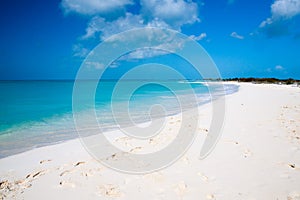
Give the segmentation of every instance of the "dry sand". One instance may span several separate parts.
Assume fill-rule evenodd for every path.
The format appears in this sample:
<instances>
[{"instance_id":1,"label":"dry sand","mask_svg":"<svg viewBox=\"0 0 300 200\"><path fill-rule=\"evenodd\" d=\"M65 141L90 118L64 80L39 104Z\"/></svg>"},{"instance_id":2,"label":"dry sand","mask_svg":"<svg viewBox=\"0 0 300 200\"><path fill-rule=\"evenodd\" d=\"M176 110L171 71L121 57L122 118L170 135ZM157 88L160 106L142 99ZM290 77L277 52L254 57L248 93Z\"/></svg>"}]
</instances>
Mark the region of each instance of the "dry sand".
<instances>
[{"instance_id":1,"label":"dry sand","mask_svg":"<svg viewBox=\"0 0 300 200\"><path fill-rule=\"evenodd\" d=\"M226 199L230 200L239 199L284 199L291 200L300 198L300 88L290 86L274 85L258 85L241 83L239 92L226 97L226 115L221 138L213 152L205 160L199 160L200 149L209 128L211 113L211 104L199 107L200 117L199 133L194 143L185 155L173 165L160 171L149 174L139 175L124 174L105 167L96 161L86 152L78 139L55 145L40 148L16 155L11 156L0 160L0 199L150 199ZM129 138L115 136L111 141L133 152L140 152L151 147L158 148L167 145L180 125L180 116L170 116L163 134L158 137L148 141L147 147L137 146L136 142Z\"/></svg>"}]
</instances>

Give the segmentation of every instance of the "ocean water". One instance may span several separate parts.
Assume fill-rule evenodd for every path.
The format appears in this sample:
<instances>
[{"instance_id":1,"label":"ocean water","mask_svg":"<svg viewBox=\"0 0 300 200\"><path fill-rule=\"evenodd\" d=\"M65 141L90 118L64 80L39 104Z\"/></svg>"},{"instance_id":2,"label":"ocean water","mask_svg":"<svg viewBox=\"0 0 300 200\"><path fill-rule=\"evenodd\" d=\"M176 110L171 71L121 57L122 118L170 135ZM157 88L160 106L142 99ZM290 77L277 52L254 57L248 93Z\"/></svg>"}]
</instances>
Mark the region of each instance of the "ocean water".
<instances>
[{"instance_id":1,"label":"ocean water","mask_svg":"<svg viewBox=\"0 0 300 200\"><path fill-rule=\"evenodd\" d=\"M78 137L74 123L72 109L72 96L74 81L0 81L0 158L4 157L38 147L57 143ZM218 85L214 86L210 93L203 82L195 82L169 81L166 83L174 89L172 91L167 88L157 84L145 82L143 86L137 89L131 96L129 102L126 96L126 90L119 92L113 100L112 97L112 92L116 84L116 81L105 81L98 85L94 99L97 118L101 125L102 130L116 129L117 125L112 114L111 101L116 108L120 108L128 105L131 118L135 123L142 123L150 120L149 111L152 105L158 104L165 108L165 115L172 115L181 112L182 106L178 101L176 96L184 96L188 98L191 92L195 93L197 98L197 103L200 105L211 101L211 93L219 93L222 88ZM83 102L77 111L84 116L89 109L93 109L92 105L84 103L87 95L83 89L81 96ZM227 94L236 92L239 88L235 85L226 85L225 90ZM137 81L126 81L122 85L125 89L137 84ZM92 84L96 84L92 81L85 81L81 84L88 88ZM192 90L185 89L187 84L191 86ZM188 103L184 108L189 109ZM122 115L122 113L117 114Z\"/></svg>"}]
</instances>

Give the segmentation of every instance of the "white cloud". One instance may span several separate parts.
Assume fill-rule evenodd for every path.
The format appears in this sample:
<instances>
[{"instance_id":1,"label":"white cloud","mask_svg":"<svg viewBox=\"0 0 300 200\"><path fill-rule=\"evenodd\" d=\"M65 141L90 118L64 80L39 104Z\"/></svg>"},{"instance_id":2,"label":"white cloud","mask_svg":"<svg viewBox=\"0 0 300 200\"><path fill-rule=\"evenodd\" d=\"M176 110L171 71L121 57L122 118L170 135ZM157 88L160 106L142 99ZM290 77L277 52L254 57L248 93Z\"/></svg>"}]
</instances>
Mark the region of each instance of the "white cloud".
<instances>
[{"instance_id":1,"label":"white cloud","mask_svg":"<svg viewBox=\"0 0 300 200\"><path fill-rule=\"evenodd\" d=\"M142 15L147 19L150 21L154 19L162 20L171 26L176 29L180 29L180 27L184 24L192 24L201 20L198 17L198 6L196 3L192 2L191 1L187 2L183 0L141 0L142 11Z\"/></svg>"},{"instance_id":2,"label":"white cloud","mask_svg":"<svg viewBox=\"0 0 300 200\"><path fill-rule=\"evenodd\" d=\"M77 45L73 45L73 55L77 57L86 57L90 51L90 50L86 48L79 44L75 44Z\"/></svg>"},{"instance_id":3,"label":"white cloud","mask_svg":"<svg viewBox=\"0 0 300 200\"><path fill-rule=\"evenodd\" d=\"M277 18L290 18L300 14L300 0L276 0L271 6L272 17Z\"/></svg>"},{"instance_id":4,"label":"white cloud","mask_svg":"<svg viewBox=\"0 0 300 200\"><path fill-rule=\"evenodd\" d=\"M61 5L65 13L75 12L75 13L87 15L104 14L112 12L117 9L121 9L125 6L134 3L130 0L62 0Z\"/></svg>"},{"instance_id":5,"label":"white cloud","mask_svg":"<svg viewBox=\"0 0 300 200\"><path fill-rule=\"evenodd\" d=\"M81 44L74 47L74 55L79 56L84 56L89 50L83 47L85 40L93 38L100 42L113 35L121 32L135 28L148 27L171 28L180 31L182 26L186 24L192 24L200 22L199 16L199 10L198 6L203 4L193 2L190 0L105 0L62 0L61 5L65 13L76 13L89 16L90 20L86 28L86 32L81 38ZM176 49L181 45L180 42L166 42L169 47ZM206 37L206 33L203 33L198 36L190 36L196 40L200 40ZM128 10L128 5L140 5L134 7L139 9L134 12ZM142 56L148 56L148 54L144 52Z\"/></svg>"},{"instance_id":6,"label":"white cloud","mask_svg":"<svg viewBox=\"0 0 300 200\"><path fill-rule=\"evenodd\" d=\"M85 62L85 66L88 68L95 69L103 69L104 68L104 64L103 63L95 62L87 61L89 62Z\"/></svg>"},{"instance_id":7,"label":"white cloud","mask_svg":"<svg viewBox=\"0 0 300 200\"><path fill-rule=\"evenodd\" d=\"M262 28L272 24L273 23L273 19L272 18L268 18L262 22L261 23L259 27Z\"/></svg>"},{"instance_id":8,"label":"white cloud","mask_svg":"<svg viewBox=\"0 0 300 200\"><path fill-rule=\"evenodd\" d=\"M207 37L207 34L205 33L201 33L201 34L197 36L193 35L189 36L190 38L194 40L199 41Z\"/></svg>"},{"instance_id":9,"label":"white cloud","mask_svg":"<svg viewBox=\"0 0 300 200\"><path fill-rule=\"evenodd\" d=\"M112 35L115 34L134 28L144 27L144 20L138 15L134 15L130 13L126 13L125 17L121 17L116 20L112 21L107 21L103 18L98 16L93 17L89 23L87 28L86 29L86 34L81 38L86 39L92 37L94 37L97 32L101 33L101 35L100 39L103 40Z\"/></svg>"},{"instance_id":10,"label":"white cloud","mask_svg":"<svg viewBox=\"0 0 300 200\"><path fill-rule=\"evenodd\" d=\"M114 62L110 64L109 67L110 68L118 68L119 66L120 65L116 62Z\"/></svg>"},{"instance_id":11,"label":"white cloud","mask_svg":"<svg viewBox=\"0 0 300 200\"><path fill-rule=\"evenodd\" d=\"M283 70L285 68L280 65L278 65L274 67L276 68L274 69L279 70Z\"/></svg>"},{"instance_id":12,"label":"white cloud","mask_svg":"<svg viewBox=\"0 0 300 200\"><path fill-rule=\"evenodd\" d=\"M164 33L162 30L160 33L160 37L153 40L153 42L158 41L163 41L163 42L149 48L136 49L136 50L124 55L120 58L118 59L123 60L132 60L148 58L174 53L175 53L179 50L182 49L186 41L186 39L176 37L176 34L172 35L174 34ZM150 30L148 37L151 38L152 33ZM135 38L140 37L136 35L137 36L133 36L135 40ZM157 31L156 33L153 34L157 34Z\"/></svg>"},{"instance_id":13,"label":"white cloud","mask_svg":"<svg viewBox=\"0 0 300 200\"><path fill-rule=\"evenodd\" d=\"M300 0L275 0L275 1L271 6L271 17L267 18L266 20L262 21L259 27L262 31L263 31L270 37L279 36L289 34L289 21L296 16L300 14Z\"/></svg>"},{"instance_id":14,"label":"white cloud","mask_svg":"<svg viewBox=\"0 0 300 200\"><path fill-rule=\"evenodd\" d=\"M233 32L229 35L232 37L239 39L244 39L244 36L242 36L236 33L237 32Z\"/></svg>"},{"instance_id":15,"label":"white cloud","mask_svg":"<svg viewBox=\"0 0 300 200\"><path fill-rule=\"evenodd\" d=\"M149 58L157 56L169 54L169 52L166 52L161 50L150 48L147 48L143 49L138 49L127 54L121 57L120 60L125 60L140 59Z\"/></svg>"}]
</instances>

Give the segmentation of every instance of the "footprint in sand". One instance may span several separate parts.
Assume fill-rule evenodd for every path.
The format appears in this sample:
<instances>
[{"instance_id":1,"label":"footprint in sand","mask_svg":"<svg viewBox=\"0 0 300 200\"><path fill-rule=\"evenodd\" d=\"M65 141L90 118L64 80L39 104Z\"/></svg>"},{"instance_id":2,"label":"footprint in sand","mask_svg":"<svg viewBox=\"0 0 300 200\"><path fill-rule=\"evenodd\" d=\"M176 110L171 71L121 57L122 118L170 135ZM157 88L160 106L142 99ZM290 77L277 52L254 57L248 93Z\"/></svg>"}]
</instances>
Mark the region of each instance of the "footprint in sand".
<instances>
[{"instance_id":1,"label":"footprint in sand","mask_svg":"<svg viewBox=\"0 0 300 200\"><path fill-rule=\"evenodd\" d=\"M177 195L181 198L186 194L188 189L186 188L188 188L184 181L181 181L181 182L174 186L174 190Z\"/></svg>"},{"instance_id":2,"label":"footprint in sand","mask_svg":"<svg viewBox=\"0 0 300 200\"><path fill-rule=\"evenodd\" d=\"M27 180L23 179L19 180L10 182L9 180L5 180L0 182L0 200L7 199L15 199L15 195L18 193L23 193L25 189L29 188L33 185Z\"/></svg>"},{"instance_id":3,"label":"footprint in sand","mask_svg":"<svg viewBox=\"0 0 300 200\"><path fill-rule=\"evenodd\" d=\"M136 147L130 150L131 153L135 153L141 151L142 147Z\"/></svg>"},{"instance_id":4,"label":"footprint in sand","mask_svg":"<svg viewBox=\"0 0 300 200\"><path fill-rule=\"evenodd\" d=\"M111 184L107 184L99 186L99 191L102 196L113 197L121 197L122 195L122 194L120 190L119 186Z\"/></svg>"},{"instance_id":5,"label":"footprint in sand","mask_svg":"<svg viewBox=\"0 0 300 200\"><path fill-rule=\"evenodd\" d=\"M196 174L201 177L201 178L204 182L208 182L209 180L209 178L205 175L203 173L200 172Z\"/></svg>"},{"instance_id":6,"label":"footprint in sand","mask_svg":"<svg viewBox=\"0 0 300 200\"><path fill-rule=\"evenodd\" d=\"M81 172L81 175L85 177L89 177L94 175L92 174L94 174L92 169L89 169L89 170L85 172Z\"/></svg>"},{"instance_id":7,"label":"footprint in sand","mask_svg":"<svg viewBox=\"0 0 300 200\"><path fill-rule=\"evenodd\" d=\"M59 184L60 186L66 188L66 187L69 188L74 188L77 186L75 184L69 181L60 181Z\"/></svg>"},{"instance_id":8,"label":"footprint in sand","mask_svg":"<svg viewBox=\"0 0 300 200\"><path fill-rule=\"evenodd\" d=\"M190 163L190 161L188 157L186 156L182 158L181 161L187 165L191 164Z\"/></svg>"},{"instance_id":9,"label":"footprint in sand","mask_svg":"<svg viewBox=\"0 0 300 200\"><path fill-rule=\"evenodd\" d=\"M132 145L128 142L132 139L129 137L122 137L118 138L114 141L120 143L127 147L132 147Z\"/></svg>"},{"instance_id":10,"label":"footprint in sand","mask_svg":"<svg viewBox=\"0 0 300 200\"><path fill-rule=\"evenodd\" d=\"M66 170L61 173L60 172L60 176L63 176L70 173L74 171L74 169L70 170Z\"/></svg>"},{"instance_id":11,"label":"footprint in sand","mask_svg":"<svg viewBox=\"0 0 300 200\"><path fill-rule=\"evenodd\" d=\"M86 163L84 161L80 161L78 162L75 164L74 163L74 167L84 164Z\"/></svg>"},{"instance_id":12,"label":"footprint in sand","mask_svg":"<svg viewBox=\"0 0 300 200\"><path fill-rule=\"evenodd\" d=\"M247 148L245 149L243 154L245 158L252 156L252 152L248 149Z\"/></svg>"},{"instance_id":13,"label":"footprint in sand","mask_svg":"<svg viewBox=\"0 0 300 200\"><path fill-rule=\"evenodd\" d=\"M27 175L26 178L26 179L31 178L36 178L45 174L46 174L47 170L40 170L42 171L35 172Z\"/></svg>"},{"instance_id":14,"label":"footprint in sand","mask_svg":"<svg viewBox=\"0 0 300 200\"><path fill-rule=\"evenodd\" d=\"M215 197L213 194L207 194L206 197L206 199L212 200L216 198Z\"/></svg>"},{"instance_id":15,"label":"footprint in sand","mask_svg":"<svg viewBox=\"0 0 300 200\"><path fill-rule=\"evenodd\" d=\"M47 160L42 160L38 163L43 164L47 162L51 162L53 160L49 159Z\"/></svg>"},{"instance_id":16,"label":"footprint in sand","mask_svg":"<svg viewBox=\"0 0 300 200\"><path fill-rule=\"evenodd\" d=\"M237 145L240 143L237 141L228 139L224 139L224 142L229 143L231 143Z\"/></svg>"},{"instance_id":17,"label":"footprint in sand","mask_svg":"<svg viewBox=\"0 0 300 200\"><path fill-rule=\"evenodd\" d=\"M287 198L287 200L300 200L300 194L296 192L294 192L290 194Z\"/></svg>"},{"instance_id":18,"label":"footprint in sand","mask_svg":"<svg viewBox=\"0 0 300 200\"><path fill-rule=\"evenodd\" d=\"M153 138L150 138L149 140L149 144L154 145L158 144L158 141Z\"/></svg>"},{"instance_id":19,"label":"footprint in sand","mask_svg":"<svg viewBox=\"0 0 300 200\"><path fill-rule=\"evenodd\" d=\"M148 174L143 177L148 178L149 178L156 183L159 183L164 181L165 179L164 175L160 172L154 172L149 174Z\"/></svg>"},{"instance_id":20,"label":"footprint in sand","mask_svg":"<svg viewBox=\"0 0 300 200\"><path fill-rule=\"evenodd\" d=\"M288 163L280 162L282 163L277 163L283 166L286 166L290 168L290 169L299 170L300 170L300 169L297 165L296 167L296 164L292 163Z\"/></svg>"}]
</instances>

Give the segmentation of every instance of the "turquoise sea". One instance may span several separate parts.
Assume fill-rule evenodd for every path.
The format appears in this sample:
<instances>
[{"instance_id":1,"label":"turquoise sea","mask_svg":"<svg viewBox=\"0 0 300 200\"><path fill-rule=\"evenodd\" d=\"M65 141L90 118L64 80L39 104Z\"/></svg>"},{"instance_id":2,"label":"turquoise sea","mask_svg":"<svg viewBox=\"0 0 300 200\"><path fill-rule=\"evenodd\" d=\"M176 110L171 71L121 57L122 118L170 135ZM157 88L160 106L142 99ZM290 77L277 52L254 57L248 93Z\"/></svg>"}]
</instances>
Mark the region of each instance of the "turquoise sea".
<instances>
[{"instance_id":1,"label":"turquoise sea","mask_svg":"<svg viewBox=\"0 0 300 200\"><path fill-rule=\"evenodd\" d=\"M74 81L0 81L0 158L4 157L38 147L57 143L78 137L75 129L72 112L72 94ZM157 84L145 83L144 86L135 91L131 97L129 105L131 118L137 123L144 122L150 120L147 114L152 104L161 104L165 109L167 115L171 115L180 112L180 106L174 94L181 95L190 95L191 91L186 90L185 84L190 84L197 97L197 101L200 105L208 102L212 99L205 84L198 82L168 81L176 91L172 91ZM101 125L103 130L113 129L117 127L111 113L111 97L116 81L105 81L98 85L95 95L95 108L98 120L101 120ZM113 102L118 106L123 106L128 102L121 92ZM236 92L239 88L235 85L226 85L225 90L227 94ZM82 104L80 111L84 115L86 110L91 109L91 105ZM123 85L126 87L137 83L134 81L126 81ZM218 93L221 88L216 85L211 92ZM84 85L94 84L93 81L84 81ZM80 97L84 101L86 95L83 91Z\"/></svg>"}]
</instances>

